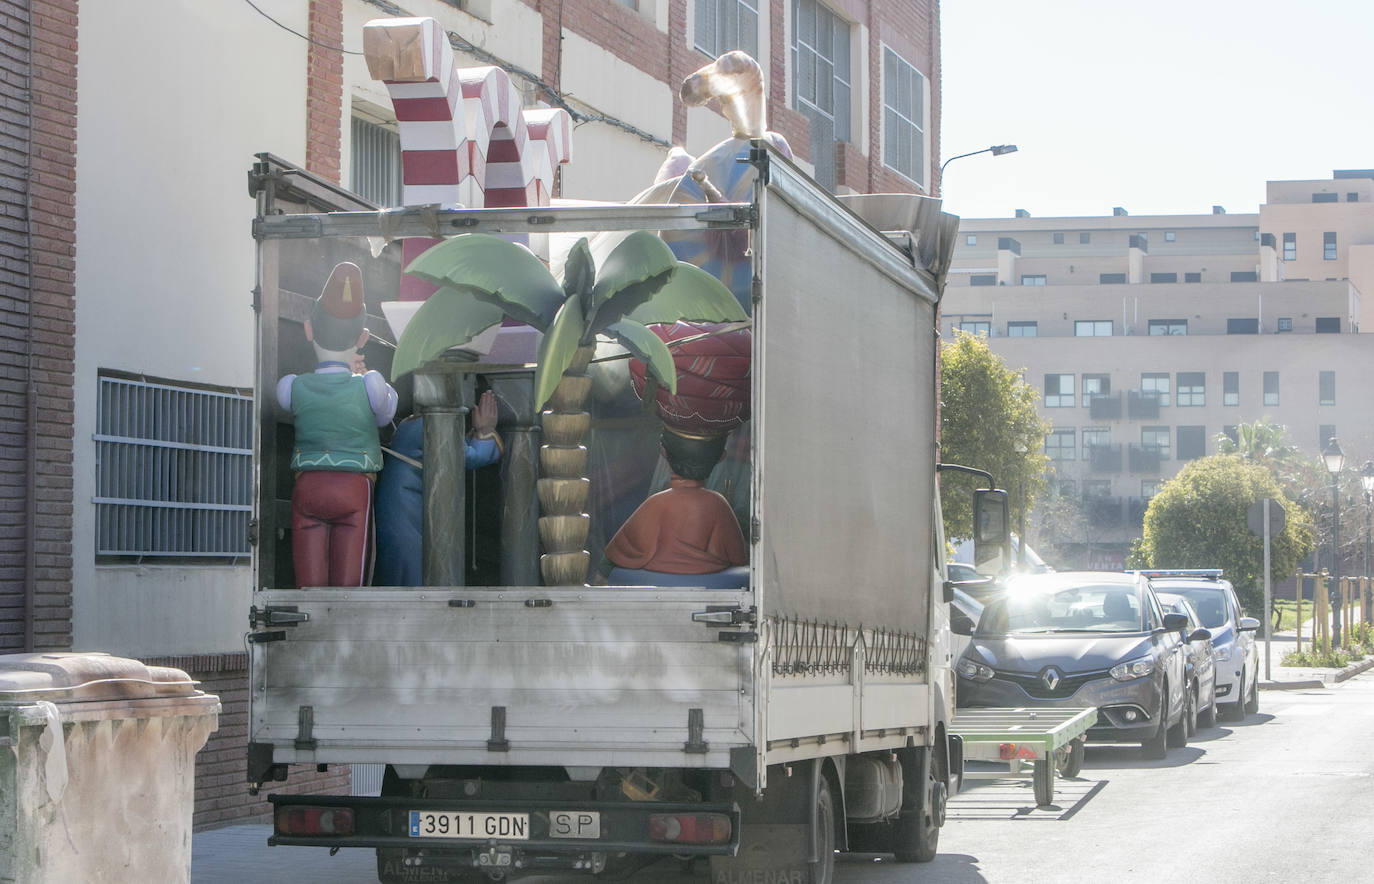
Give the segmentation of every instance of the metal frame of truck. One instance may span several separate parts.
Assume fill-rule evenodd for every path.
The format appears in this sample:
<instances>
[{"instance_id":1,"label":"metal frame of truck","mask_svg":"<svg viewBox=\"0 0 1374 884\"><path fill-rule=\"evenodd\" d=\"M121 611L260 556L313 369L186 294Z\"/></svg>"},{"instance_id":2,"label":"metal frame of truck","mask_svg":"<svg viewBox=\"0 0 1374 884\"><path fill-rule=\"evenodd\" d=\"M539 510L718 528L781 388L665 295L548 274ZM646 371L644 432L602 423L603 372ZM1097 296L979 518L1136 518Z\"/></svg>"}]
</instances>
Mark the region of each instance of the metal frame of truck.
<instances>
[{"instance_id":1,"label":"metal frame of truck","mask_svg":"<svg viewBox=\"0 0 1374 884\"><path fill-rule=\"evenodd\" d=\"M553 851L568 861L559 868L600 871L612 852L734 857L740 868L808 868L827 881L832 848L895 850L900 859L932 859L949 783L958 776L958 741L947 730L955 706L939 563L944 555L935 478L937 300L957 219L939 214L936 200L919 233L904 240L876 231L761 141L750 159L759 176L753 204L276 214L261 198L254 233L259 246L259 532L270 540L281 526L280 467L272 450L279 432L268 392L277 364L277 314L302 298L280 285L284 242L460 233L547 233L604 230L749 230L754 261L753 496L749 590L523 586L318 589L267 588L272 571L265 549L256 560L250 691L249 779L254 788L285 777L287 764L387 763L394 793L375 799L272 795L278 814L346 806L351 834L282 834L272 844L427 848L428 856L447 850L494 874L539 867L540 851ZM730 838L705 844L653 844L646 835L653 815L676 813L683 801L649 800L617 804L611 841L556 837L545 812L592 810L587 799L558 797L610 768L685 771L703 791L697 809L730 819ZM440 803L464 809L519 806L536 810L529 839L408 840L399 815L423 803L415 797L435 771L465 771L443 788L501 789L473 771L565 771L532 790L504 784L504 795L447 796ZM856 446L855 428L879 422L887 445ZM404 858L418 868L426 859L414 848Z\"/></svg>"}]
</instances>

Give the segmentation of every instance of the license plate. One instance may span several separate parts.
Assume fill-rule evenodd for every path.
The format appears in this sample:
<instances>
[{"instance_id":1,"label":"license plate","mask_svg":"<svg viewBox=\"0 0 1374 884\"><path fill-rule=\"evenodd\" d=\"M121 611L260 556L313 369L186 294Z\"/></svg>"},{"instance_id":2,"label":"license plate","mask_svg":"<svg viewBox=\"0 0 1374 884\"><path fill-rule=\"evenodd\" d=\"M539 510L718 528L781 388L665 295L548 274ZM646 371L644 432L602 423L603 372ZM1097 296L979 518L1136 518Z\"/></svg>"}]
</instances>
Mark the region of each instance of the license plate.
<instances>
[{"instance_id":1,"label":"license plate","mask_svg":"<svg viewBox=\"0 0 1374 884\"><path fill-rule=\"evenodd\" d=\"M529 829L529 815L525 813L482 813L411 810L409 814L409 837L430 838L497 838L509 840L528 840L530 836Z\"/></svg>"},{"instance_id":2,"label":"license plate","mask_svg":"<svg viewBox=\"0 0 1374 884\"><path fill-rule=\"evenodd\" d=\"M600 837L600 812L574 811L552 811L549 820L549 834L551 838L596 839Z\"/></svg>"}]
</instances>

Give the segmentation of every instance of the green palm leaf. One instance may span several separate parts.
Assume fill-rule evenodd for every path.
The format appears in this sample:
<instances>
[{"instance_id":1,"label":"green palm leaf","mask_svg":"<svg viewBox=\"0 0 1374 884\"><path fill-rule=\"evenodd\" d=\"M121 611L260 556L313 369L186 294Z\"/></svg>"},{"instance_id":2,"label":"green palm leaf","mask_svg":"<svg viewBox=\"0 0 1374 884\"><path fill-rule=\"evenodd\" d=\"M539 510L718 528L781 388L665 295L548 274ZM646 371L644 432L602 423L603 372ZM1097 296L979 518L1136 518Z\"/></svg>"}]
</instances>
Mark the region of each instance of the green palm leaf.
<instances>
[{"instance_id":1,"label":"green palm leaf","mask_svg":"<svg viewBox=\"0 0 1374 884\"><path fill-rule=\"evenodd\" d=\"M438 290L424 303L407 324L398 342L392 365L392 379L414 370L451 347L462 345L492 326L502 321L504 314L500 307L475 300L471 291L452 287L446 287Z\"/></svg>"},{"instance_id":2,"label":"green palm leaf","mask_svg":"<svg viewBox=\"0 0 1374 884\"><path fill-rule=\"evenodd\" d=\"M666 285L651 298L627 314L627 318L642 324L667 323L683 320L702 322L735 322L747 320L747 315L733 294L716 277L694 265L680 262L675 273Z\"/></svg>"},{"instance_id":3,"label":"green palm leaf","mask_svg":"<svg viewBox=\"0 0 1374 884\"><path fill-rule=\"evenodd\" d=\"M564 299L563 288L538 258L526 248L498 237L485 234L467 234L444 241L425 251L406 268L406 273L440 286L449 286L468 292L474 300L495 305L508 315L541 331L547 330Z\"/></svg>"},{"instance_id":4,"label":"green palm leaf","mask_svg":"<svg viewBox=\"0 0 1374 884\"><path fill-rule=\"evenodd\" d=\"M625 238L604 260L592 291L593 314L589 317L584 334L584 343L590 343L591 338L651 298L671 279L679 262L665 243L657 236L646 231L635 231Z\"/></svg>"},{"instance_id":5,"label":"green palm leaf","mask_svg":"<svg viewBox=\"0 0 1374 884\"><path fill-rule=\"evenodd\" d=\"M554 392L564 372L571 364L582 337L584 326L580 299L573 297L566 300L540 343L534 380L536 409L542 409Z\"/></svg>"},{"instance_id":6,"label":"green palm leaf","mask_svg":"<svg viewBox=\"0 0 1374 884\"><path fill-rule=\"evenodd\" d=\"M606 331L614 336L634 357L646 363L649 370L671 393L676 393L677 372L671 351L664 342L651 330L640 324L629 319L622 319L609 327ZM646 399L651 398L651 394L645 393Z\"/></svg>"}]
</instances>

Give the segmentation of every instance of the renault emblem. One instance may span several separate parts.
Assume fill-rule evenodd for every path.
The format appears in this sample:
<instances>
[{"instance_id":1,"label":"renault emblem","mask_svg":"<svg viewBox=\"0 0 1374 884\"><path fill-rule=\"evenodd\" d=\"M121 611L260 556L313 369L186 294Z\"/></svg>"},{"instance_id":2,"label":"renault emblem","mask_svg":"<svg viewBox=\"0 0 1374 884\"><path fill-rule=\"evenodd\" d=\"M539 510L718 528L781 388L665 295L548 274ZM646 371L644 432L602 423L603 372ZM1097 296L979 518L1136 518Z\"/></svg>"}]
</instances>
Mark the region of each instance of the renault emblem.
<instances>
[{"instance_id":1,"label":"renault emblem","mask_svg":"<svg viewBox=\"0 0 1374 884\"><path fill-rule=\"evenodd\" d=\"M1047 688L1053 692L1061 680L1061 674L1055 667L1049 667L1044 670L1041 677Z\"/></svg>"}]
</instances>

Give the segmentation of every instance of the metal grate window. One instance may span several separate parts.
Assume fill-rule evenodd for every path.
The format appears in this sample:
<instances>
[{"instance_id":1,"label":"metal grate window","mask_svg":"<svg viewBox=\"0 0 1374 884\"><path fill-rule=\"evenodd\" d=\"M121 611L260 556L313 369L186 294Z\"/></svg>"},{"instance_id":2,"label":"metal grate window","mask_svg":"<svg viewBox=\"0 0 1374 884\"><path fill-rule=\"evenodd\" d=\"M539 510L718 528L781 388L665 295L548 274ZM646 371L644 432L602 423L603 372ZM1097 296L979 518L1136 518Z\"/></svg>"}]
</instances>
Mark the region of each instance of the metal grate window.
<instances>
[{"instance_id":1,"label":"metal grate window","mask_svg":"<svg viewBox=\"0 0 1374 884\"><path fill-rule=\"evenodd\" d=\"M251 393L180 386L173 382L100 375L96 441L96 555L101 558L178 558L200 560L249 557L249 522L252 512L252 446L253 402Z\"/></svg>"},{"instance_id":2,"label":"metal grate window","mask_svg":"<svg viewBox=\"0 0 1374 884\"><path fill-rule=\"evenodd\" d=\"M402 205L401 147L398 133L355 116L351 121L351 163L350 190L381 207L393 207Z\"/></svg>"}]
</instances>

